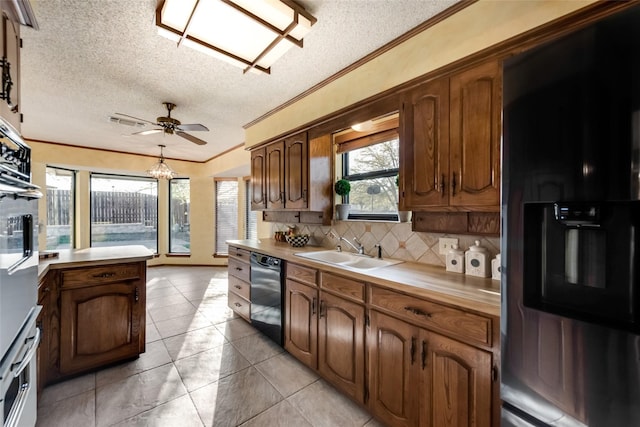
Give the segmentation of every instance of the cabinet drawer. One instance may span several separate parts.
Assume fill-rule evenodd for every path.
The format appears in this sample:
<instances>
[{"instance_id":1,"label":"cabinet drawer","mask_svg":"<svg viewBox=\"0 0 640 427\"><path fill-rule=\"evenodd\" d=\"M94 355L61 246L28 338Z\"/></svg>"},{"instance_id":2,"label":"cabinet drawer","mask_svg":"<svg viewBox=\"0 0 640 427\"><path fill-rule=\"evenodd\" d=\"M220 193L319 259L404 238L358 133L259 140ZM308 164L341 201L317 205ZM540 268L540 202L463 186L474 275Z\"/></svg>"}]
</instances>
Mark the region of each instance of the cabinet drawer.
<instances>
[{"instance_id":1,"label":"cabinet drawer","mask_svg":"<svg viewBox=\"0 0 640 427\"><path fill-rule=\"evenodd\" d=\"M491 319L436 303L405 295L396 292L375 287L371 287L371 304L388 311L419 325L445 332L449 335L458 337L466 341L471 341L490 346L492 342L492 326Z\"/></svg>"},{"instance_id":2,"label":"cabinet drawer","mask_svg":"<svg viewBox=\"0 0 640 427\"><path fill-rule=\"evenodd\" d=\"M232 292L250 301L250 284L239 279L233 276L228 276L228 286L229 292Z\"/></svg>"},{"instance_id":3,"label":"cabinet drawer","mask_svg":"<svg viewBox=\"0 0 640 427\"><path fill-rule=\"evenodd\" d=\"M97 267L62 270L62 287L64 288L88 286L97 284L108 283L126 280L139 279L141 276L140 263L126 263L124 264L115 264Z\"/></svg>"},{"instance_id":4,"label":"cabinet drawer","mask_svg":"<svg viewBox=\"0 0 640 427\"><path fill-rule=\"evenodd\" d=\"M302 283L317 286L317 270L312 268L290 263L286 263L286 278L295 280Z\"/></svg>"},{"instance_id":5,"label":"cabinet drawer","mask_svg":"<svg viewBox=\"0 0 640 427\"><path fill-rule=\"evenodd\" d=\"M228 306L236 313L250 322L250 302L241 297L233 292L228 292Z\"/></svg>"},{"instance_id":6,"label":"cabinet drawer","mask_svg":"<svg viewBox=\"0 0 640 427\"><path fill-rule=\"evenodd\" d=\"M321 279L320 281L322 289L333 291L339 294L364 303L364 297L365 287L364 283L339 276L325 272L321 272Z\"/></svg>"},{"instance_id":7,"label":"cabinet drawer","mask_svg":"<svg viewBox=\"0 0 640 427\"><path fill-rule=\"evenodd\" d=\"M250 265L241 261L240 261L235 258L228 258L228 272L230 276L234 276L239 279L246 282L250 282Z\"/></svg>"},{"instance_id":8,"label":"cabinet drawer","mask_svg":"<svg viewBox=\"0 0 640 427\"><path fill-rule=\"evenodd\" d=\"M243 249L231 246L229 248L229 256L232 257L236 257L239 261L243 261L247 263L251 262L250 261L250 251Z\"/></svg>"}]
</instances>

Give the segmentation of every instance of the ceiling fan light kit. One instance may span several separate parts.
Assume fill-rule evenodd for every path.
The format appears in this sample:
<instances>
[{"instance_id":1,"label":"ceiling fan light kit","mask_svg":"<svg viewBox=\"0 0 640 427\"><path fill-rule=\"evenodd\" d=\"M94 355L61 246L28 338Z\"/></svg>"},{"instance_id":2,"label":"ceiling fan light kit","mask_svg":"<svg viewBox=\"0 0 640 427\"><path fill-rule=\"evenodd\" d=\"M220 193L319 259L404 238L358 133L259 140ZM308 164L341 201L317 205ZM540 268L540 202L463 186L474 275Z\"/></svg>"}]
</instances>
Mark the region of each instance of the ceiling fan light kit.
<instances>
[{"instance_id":1,"label":"ceiling fan light kit","mask_svg":"<svg viewBox=\"0 0 640 427\"><path fill-rule=\"evenodd\" d=\"M148 171L147 169L147 174L156 179L163 179L170 180L177 176L177 173L170 167L165 163L163 153L163 148L165 148L165 145L159 145L160 149L160 156L159 161L152 166Z\"/></svg>"},{"instance_id":2,"label":"ceiling fan light kit","mask_svg":"<svg viewBox=\"0 0 640 427\"><path fill-rule=\"evenodd\" d=\"M155 21L160 35L176 42L178 46L184 45L208 54L244 69L244 72L261 72L269 74L271 65L293 46L303 47L303 39L317 20L303 8L292 0L162 0L157 7Z\"/></svg>"}]
</instances>

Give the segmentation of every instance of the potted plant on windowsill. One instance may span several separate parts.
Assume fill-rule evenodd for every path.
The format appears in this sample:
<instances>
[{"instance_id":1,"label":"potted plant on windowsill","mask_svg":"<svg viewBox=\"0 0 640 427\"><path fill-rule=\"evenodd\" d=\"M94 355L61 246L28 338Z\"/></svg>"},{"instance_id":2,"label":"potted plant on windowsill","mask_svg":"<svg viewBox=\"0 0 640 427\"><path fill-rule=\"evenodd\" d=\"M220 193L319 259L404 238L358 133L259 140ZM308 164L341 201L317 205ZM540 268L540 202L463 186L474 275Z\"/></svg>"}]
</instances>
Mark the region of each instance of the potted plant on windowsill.
<instances>
[{"instance_id":1,"label":"potted plant on windowsill","mask_svg":"<svg viewBox=\"0 0 640 427\"><path fill-rule=\"evenodd\" d=\"M409 222L411 221L412 211L404 211L398 210L398 216L399 222ZM397 175L395 181L396 187L399 187L399 175Z\"/></svg>"},{"instance_id":2,"label":"potted plant on windowsill","mask_svg":"<svg viewBox=\"0 0 640 427\"><path fill-rule=\"evenodd\" d=\"M335 183L334 188L336 194L343 198L348 195L351 189L351 186L349 181L345 179L340 179ZM337 219L342 220L348 219L349 212L350 208L349 204L340 203L336 205L336 215Z\"/></svg>"}]
</instances>

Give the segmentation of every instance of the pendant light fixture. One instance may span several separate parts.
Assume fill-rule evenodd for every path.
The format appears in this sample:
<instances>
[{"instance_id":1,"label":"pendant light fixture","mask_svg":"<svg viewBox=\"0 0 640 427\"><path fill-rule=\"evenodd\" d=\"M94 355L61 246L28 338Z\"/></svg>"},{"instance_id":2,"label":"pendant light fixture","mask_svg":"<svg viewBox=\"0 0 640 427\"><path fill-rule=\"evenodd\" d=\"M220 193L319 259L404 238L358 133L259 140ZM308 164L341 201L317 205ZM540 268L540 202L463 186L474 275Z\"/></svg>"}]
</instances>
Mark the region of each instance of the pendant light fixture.
<instances>
[{"instance_id":1,"label":"pendant light fixture","mask_svg":"<svg viewBox=\"0 0 640 427\"><path fill-rule=\"evenodd\" d=\"M159 145L161 151L159 161L152 166L148 171L147 169L147 174L156 179L165 179L169 180L175 177L178 174L174 171L164 162L163 149L166 145Z\"/></svg>"}]
</instances>

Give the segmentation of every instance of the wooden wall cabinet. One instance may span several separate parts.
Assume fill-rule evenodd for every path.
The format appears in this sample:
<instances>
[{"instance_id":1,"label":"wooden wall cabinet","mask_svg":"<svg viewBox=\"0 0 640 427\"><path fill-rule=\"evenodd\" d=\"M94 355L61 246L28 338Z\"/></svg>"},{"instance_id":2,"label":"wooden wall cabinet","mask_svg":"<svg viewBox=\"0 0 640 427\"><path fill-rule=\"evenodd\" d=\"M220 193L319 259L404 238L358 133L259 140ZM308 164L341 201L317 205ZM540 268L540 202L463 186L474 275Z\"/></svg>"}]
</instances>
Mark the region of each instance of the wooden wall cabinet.
<instances>
[{"instance_id":1,"label":"wooden wall cabinet","mask_svg":"<svg viewBox=\"0 0 640 427\"><path fill-rule=\"evenodd\" d=\"M2 20L0 36L0 47L2 47L2 59L9 64L8 73L11 83L8 94L9 100L6 99L0 100L0 115L10 123L16 130L20 131L21 123L21 115L19 110L20 104L20 50L21 46L20 31L20 24L12 21L7 17L5 13L2 13ZM2 75L4 90L7 86Z\"/></svg>"},{"instance_id":2,"label":"wooden wall cabinet","mask_svg":"<svg viewBox=\"0 0 640 427\"><path fill-rule=\"evenodd\" d=\"M39 284L39 303L44 306L39 320L42 328L42 337L38 357L38 364L41 376L39 386L116 362L136 357L145 350L146 304L146 261L86 267L67 268L50 271Z\"/></svg>"},{"instance_id":3,"label":"wooden wall cabinet","mask_svg":"<svg viewBox=\"0 0 640 427\"><path fill-rule=\"evenodd\" d=\"M252 191L251 202L252 210L297 212L296 222L302 222L306 216L299 214L305 212L321 213L325 223L329 223L331 218L332 198L331 175L332 155L330 134L309 140L304 132L266 145L251 151L251 185Z\"/></svg>"},{"instance_id":4,"label":"wooden wall cabinet","mask_svg":"<svg viewBox=\"0 0 640 427\"><path fill-rule=\"evenodd\" d=\"M250 290L250 251L229 245L228 276L228 306L238 315L250 323L250 311L251 307Z\"/></svg>"},{"instance_id":5,"label":"wooden wall cabinet","mask_svg":"<svg viewBox=\"0 0 640 427\"><path fill-rule=\"evenodd\" d=\"M502 76L500 64L496 61L491 61L453 75L428 82L408 92L404 97L401 114L400 173L401 181L400 207L404 210L426 210L499 211L500 197L501 80Z\"/></svg>"}]
</instances>

